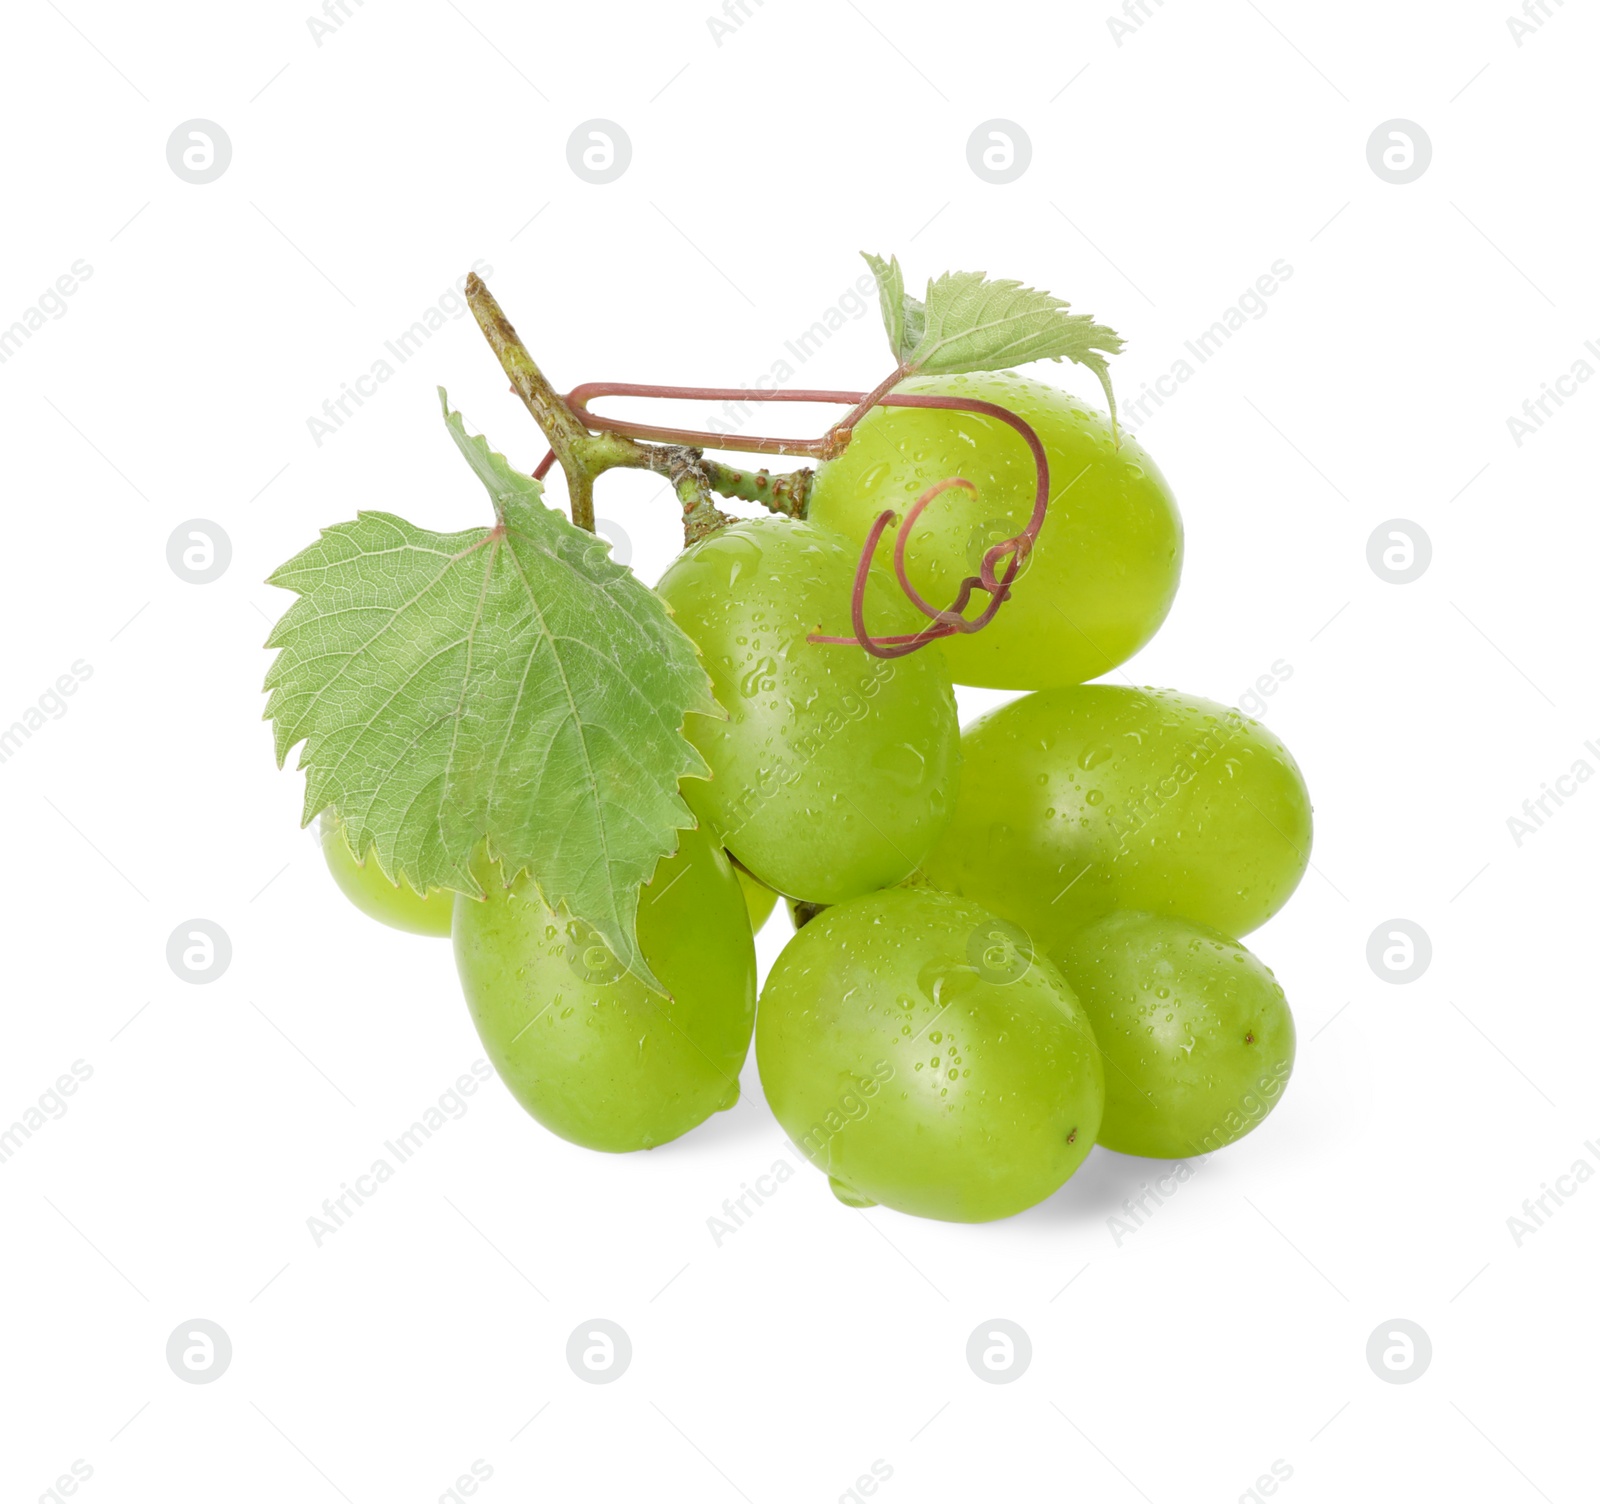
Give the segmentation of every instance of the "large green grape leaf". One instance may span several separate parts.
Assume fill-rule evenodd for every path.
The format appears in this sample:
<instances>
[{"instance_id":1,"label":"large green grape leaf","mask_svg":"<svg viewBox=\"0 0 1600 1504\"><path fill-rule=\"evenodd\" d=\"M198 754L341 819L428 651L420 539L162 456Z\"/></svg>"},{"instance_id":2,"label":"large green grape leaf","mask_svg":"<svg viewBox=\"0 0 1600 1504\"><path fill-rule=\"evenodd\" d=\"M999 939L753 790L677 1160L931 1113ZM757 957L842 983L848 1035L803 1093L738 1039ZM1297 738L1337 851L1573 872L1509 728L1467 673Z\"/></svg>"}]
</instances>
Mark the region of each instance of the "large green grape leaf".
<instances>
[{"instance_id":1,"label":"large green grape leaf","mask_svg":"<svg viewBox=\"0 0 1600 1504\"><path fill-rule=\"evenodd\" d=\"M526 869L548 903L592 925L630 972L657 985L637 946L635 927L639 887L695 820L677 792L678 779L708 771L680 729L689 710L720 716L696 650L657 595L608 557L608 546L541 502L542 487L466 430L440 390L448 431L494 501L496 525L447 535L426 531L388 513L366 512L333 528L273 574L269 582L299 594L266 643L279 651L266 680L279 765L298 742L307 779L304 820L332 805L358 854L372 848L383 871L421 890L435 887L482 893L468 863L485 838L508 879Z\"/></svg>"},{"instance_id":2,"label":"large green grape leaf","mask_svg":"<svg viewBox=\"0 0 1600 1504\"><path fill-rule=\"evenodd\" d=\"M1087 315L1071 314L1068 302L1010 279L988 279L984 273L948 273L929 283L924 301L907 296L898 262L867 255L866 259L877 280L886 329L898 363L920 374L947 374L1004 369L1043 359L1069 359L1093 371L1101 383L1114 419L1116 407L1106 355L1120 353L1124 341L1112 330Z\"/></svg>"}]
</instances>

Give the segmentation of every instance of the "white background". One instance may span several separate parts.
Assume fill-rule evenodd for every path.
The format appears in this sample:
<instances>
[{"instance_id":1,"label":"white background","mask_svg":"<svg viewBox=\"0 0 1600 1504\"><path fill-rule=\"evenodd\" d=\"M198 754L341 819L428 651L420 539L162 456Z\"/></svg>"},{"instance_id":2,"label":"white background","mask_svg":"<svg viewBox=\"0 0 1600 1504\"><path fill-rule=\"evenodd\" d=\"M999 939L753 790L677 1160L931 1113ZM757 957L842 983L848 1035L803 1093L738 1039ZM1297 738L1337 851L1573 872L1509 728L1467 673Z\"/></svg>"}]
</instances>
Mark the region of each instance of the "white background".
<instances>
[{"instance_id":1,"label":"white background","mask_svg":"<svg viewBox=\"0 0 1600 1504\"><path fill-rule=\"evenodd\" d=\"M319 47L299 6L15 0L5 8L3 327L82 258L93 274L0 368L6 543L0 725L17 718L80 659L93 675L0 769L6 840L0 1126L23 1114L78 1059L94 1074L0 1169L0 1481L5 1499L39 1499L80 1460L86 1499L436 1501L481 1459L484 1498L835 1501L881 1460L880 1499L1237 1500L1281 1459L1289 1501L1592 1499L1595 1183L1587 1182L1519 1245L1506 1220L1579 1158L1600 1167L1592 857L1600 789L1589 782L1518 846L1506 821L1600 742L1593 664L1597 386L1583 387L1519 448L1505 422L1600 337L1593 287L1594 11L1569 3L1516 44L1503 1L1170 0L1117 44L1099 3L978 8L897 0L766 0L717 44L704 1L538 8L493 0L360 5ZM477 261L553 380L755 381L852 285L860 248L900 254L912 284L950 267L1018 277L1067 296L1128 336L1117 382L1129 401L1280 257L1293 278L1140 432L1179 495L1189 550L1175 611L1127 676L1234 702L1280 658L1293 667L1265 714L1301 760L1317 805L1315 867L1286 911L1249 941L1287 986L1302 1044L1284 1105L1120 1240L1108 1220L1161 1166L1098 1151L1053 1200L1003 1225L956 1227L841 1207L806 1165L719 1248L706 1219L788 1151L748 1064L740 1107L666 1149L619 1159L580 1151L542 1132L495 1082L319 1248L306 1221L480 1055L445 944L384 931L343 903L299 821L301 777L275 768L260 695L266 630L289 598L258 582L326 525L373 506L448 529L483 521L486 500L442 431L434 385L525 467L544 449L469 318L454 319L320 447L306 424ZM658 483L633 474L603 480L600 501L652 581L676 547L676 508ZM871 386L887 367L875 312L848 324L802 372L808 385ZM633 1366L610 1386L579 1383L563 1356L570 1331L602 1316L631 1334ZM974 1327L1003 1316L1031 1334L1033 1364L1014 1384L980 1383L963 1356ZM169 1332L196 1317L222 1325L234 1358L214 1384L180 1384L164 1360ZM188 986L166 964L168 934L195 916L226 929L233 963L212 985ZM1390 986L1367 965L1368 935L1396 916L1426 929L1434 960L1420 980ZM1380 1383L1365 1359L1369 1333L1398 1317L1429 1333L1433 1362L1413 1384ZM228 572L200 587L168 568L167 537L192 517L219 523L233 543ZM1404 187L1368 167L1368 136L1396 116L1425 127L1433 164ZM196 116L226 129L232 165L203 187L168 168L167 137ZM568 168L568 135L597 116L628 132L632 165L603 187ZM1432 538L1428 572L1402 587L1368 567L1368 535L1400 517ZM1032 164L1002 187L968 167L968 137L994 117L1026 130ZM788 409L791 432L821 431L822 412ZM779 915L760 941L768 964L789 931ZM967 716L1001 697L963 691Z\"/></svg>"}]
</instances>

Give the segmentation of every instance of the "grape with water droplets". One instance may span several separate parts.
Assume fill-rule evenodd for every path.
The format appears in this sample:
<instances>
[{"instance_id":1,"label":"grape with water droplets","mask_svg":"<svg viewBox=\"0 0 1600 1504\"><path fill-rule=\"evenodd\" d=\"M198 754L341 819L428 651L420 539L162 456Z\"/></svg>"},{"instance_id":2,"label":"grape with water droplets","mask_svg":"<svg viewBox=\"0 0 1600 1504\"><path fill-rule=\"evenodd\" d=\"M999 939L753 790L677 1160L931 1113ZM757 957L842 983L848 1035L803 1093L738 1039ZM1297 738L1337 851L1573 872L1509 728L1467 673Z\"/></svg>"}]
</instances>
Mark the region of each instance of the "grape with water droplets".
<instances>
[{"instance_id":1,"label":"grape with water droplets","mask_svg":"<svg viewBox=\"0 0 1600 1504\"><path fill-rule=\"evenodd\" d=\"M975 904L927 889L901 888L861 897L823 911L798 931L781 953L763 989L758 1016L756 1054L767 1101L787 1133L850 1205L882 1204L918 1216L975 1223L1015 1214L1052 1194L1082 1163L1099 1130L1104 1092L1100 1056L1087 1020L1072 990L1050 961L1006 950L996 939L1007 927Z\"/></svg>"},{"instance_id":2,"label":"grape with water droplets","mask_svg":"<svg viewBox=\"0 0 1600 1504\"><path fill-rule=\"evenodd\" d=\"M964 895L1022 926L1047 950L1084 924L1116 909L1136 909L1190 919L1238 938L1263 923L1285 904L1308 866L1312 832L1311 805L1299 768L1281 740L1267 728L1222 705L1170 691L1087 684L1028 695L978 720L964 732L962 785L954 819L923 868L935 886Z\"/></svg>"},{"instance_id":3,"label":"grape with water droplets","mask_svg":"<svg viewBox=\"0 0 1600 1504\"><path fill-rule=\"evenodd\" d=\"M507 889L497 864L479 863L477 870L488 897L456 896L453 936L457 966L470 1011L491 1062L518 1101L548 1129L584 1147L617 1152L653 1147L680 1136L735 1100L752 1030L755 995L755 949L743 893L727 856L700 830L686 830L676 853L659 861L651 881L640 889L637 932L645 960L671 996L652 991L625 969L591 927L547 907L525 874Z\"/></svg>"},{"instance_id":4,"label":"grape with water droplets","mask_svg":"<svg viewBox=\"0 0 1600 1504\"><path fill-rule=\"evenodd\" d=\"M957 683L1019 690L1074 684L1103 675L1145 645L1165 619L1177 589L1182 561L1182 526L1170 488L1142 446L1126 434L1114 438L1109 419L1068 394L1009 372L910 379L896 391L974 397L1010 409L1033 426L1045 448L1050 470L1050 501L1043 527L1008 599L992 622L977 633L946 638L939 646ZM881 511L893 509L900 518L925 488L948 477L966 478L978 492L952 489L933 502L914 524L906 552L908 576L923 598L939 609L950 604L963 578L977 574L984 550L1024 529L1033 508L1037 472L1027 445L1011 427L987 415L940 409L878 406L857 422L846 452L818 467L807 514L816 525L836 530L860 547ZM877 559L887 568L898 519L884 536Z\"/></svg>"},{"instance_id":5,"label":"grape with water droplets","mask_svg":"<svg viewBox=\"0 0 1600 1504\"><path fill-rule=\"evenodd\" d=\"M709 764L710 779L684 779L683 797L755 878L787 896L830 903L897 882L913 871L950 817L957 777L959 730L948 672L939 656L927 651L893 661L872 658L854 644L812 644L809 633L846 631L856 557L837 535L778 516L730 526L694 545L671 566L656 587L701 653L726 721L691 712L683 730ZM869 613L888 630L916 630L913 611L891 583L874 574L868 589Z\"/></svg>"},{"instance_id":6,"label":"grape with water droplets","mask_svg":"<svg viewBox=\"0 0 1600 1504\"><path fill-rule=\"evenodd\" d=\"M1087 1012L1106 1063L1106 1107L1098 1142L1122 1153L1163 1158L1185 1158L1214 1151L1256 1128L1280 1098L1295 1060L1295 1029L1282 989L1269 969L1243 946L1213 930L1176 919L1123 911L1085 928L1052 953Z\"/></svg>"}]
</instances>

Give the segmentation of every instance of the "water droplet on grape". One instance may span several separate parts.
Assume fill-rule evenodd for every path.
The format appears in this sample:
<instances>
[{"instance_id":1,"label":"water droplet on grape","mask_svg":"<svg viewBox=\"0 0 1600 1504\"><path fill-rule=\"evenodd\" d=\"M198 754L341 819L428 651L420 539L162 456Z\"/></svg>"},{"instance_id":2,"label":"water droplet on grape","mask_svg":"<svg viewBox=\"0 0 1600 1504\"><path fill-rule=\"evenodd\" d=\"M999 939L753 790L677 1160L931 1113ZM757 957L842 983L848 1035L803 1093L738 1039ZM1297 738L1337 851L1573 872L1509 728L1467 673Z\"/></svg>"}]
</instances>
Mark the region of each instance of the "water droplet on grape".
<instances>
[{"instance_id":1,"label":"water droplet on grape","mask_svg":"<svg viewBox=\"0 0 1600 1504\"><path fill-rule=\"evenodd\" d=\"M754 572L761 562L762 554L760 546L747 534L729 531L721 537L717 555L726 570L725 588L731 592L737 582L746 575Z\"/></svg>"},{"instance_id":2,"label":"water droplet on grape","mask_svg":"<svg viewBox=\"0 0 1600 1504\"><path fill-rule=\"evenodd\" d=\"M921 752L910 743L902 742L878 749L872 759L872 767L909 788L914 789L924 780L927 771L926 760Z\"/></svg>"}]
</instances>

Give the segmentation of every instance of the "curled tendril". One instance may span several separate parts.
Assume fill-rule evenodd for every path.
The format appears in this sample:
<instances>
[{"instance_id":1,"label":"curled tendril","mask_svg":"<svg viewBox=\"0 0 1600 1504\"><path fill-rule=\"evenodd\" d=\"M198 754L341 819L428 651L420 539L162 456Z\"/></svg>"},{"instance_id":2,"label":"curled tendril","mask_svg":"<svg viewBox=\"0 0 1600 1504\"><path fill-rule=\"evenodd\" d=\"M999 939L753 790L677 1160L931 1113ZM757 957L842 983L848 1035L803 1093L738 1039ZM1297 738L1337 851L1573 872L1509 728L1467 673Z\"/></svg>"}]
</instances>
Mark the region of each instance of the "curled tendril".
<instances>
[{"instance_id":1,"label":"curled tendril","mask_svg":"<svg viewBox=\"0 0 1600 1504\"><path fill-rule=\"evenodd\" d=\"M901 658L941 638L977 632L989 624L1005 601L1043 525L1049 500L1049 466L1044 447L1033 427L1010 409L978 399L890 391L911 372L899 370L870 393L811 390L764 390L678 387L614 383L590 383L574 388L565 401L580 421L591 429L645 439L739 451L837 457L849 443L854 423L874 406L901 406L972 412L995 418L1013 428L1027 445L1034 461L1037 481L1032 511L1022 531L988 547L975 574L963 578L950 605L940 610L926 601L909 579L905 557L910 533L927 507L948 490L961 489L974 494L978 488L962 477L950 477L927 487L907 511L892 551L893 570L903 593L931 624L912 634L873 635L865 622L865 592L878 545L897 513L887 508L874 520L857 563L851 599L852 637L810 633L808 641L823 644L857 644L875 658ZM851 411L818 440L797 440L735 435L643 425L590 413L587 402L604 395L719 401L775 401L849 404ZM975 617L964 614L975 591L987 593L989 600ZM533 474L541 479L555 458L548 453Z\"/></svg>"},{"instance_id":2,"label":"curled tendril","mask_svg":"<svg viewBox=\"0 0 1600 1504\"><path fill-rule=\"evenodd\" d=\"M1043 525L1049 498L1049 466L1043 446L1032 426L1011 410L981 400L907 394L888 394L878 399L883 405L927 407L976 412L999 419L1015 429L1026 442L1035 461L1037 483L1032 513L1022 532L989 546L981 558L978 574L963 578L950 605L942 610L932 607L913 586L906 569L905 556L910 534L926 507L947 490L959 488L975 494L977 487L961 477L947 478L926 488L908 510L897 536L892 555L895 574L904 594L932 624L913 634L871 635L865 624L865 590L879 542L896 514L888 508L875 519L858 562L851 601L852 637L811 634L808 640L821 643L856 643L874 657L893 658L907 655L943 637L977 632L989 624L1010 594L1012 586ZM970 618L964 614L974 591L985 591L990 599L978 615Z\"/></svg>"}]
</instances>

